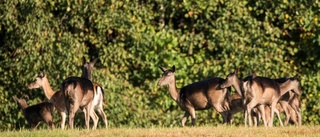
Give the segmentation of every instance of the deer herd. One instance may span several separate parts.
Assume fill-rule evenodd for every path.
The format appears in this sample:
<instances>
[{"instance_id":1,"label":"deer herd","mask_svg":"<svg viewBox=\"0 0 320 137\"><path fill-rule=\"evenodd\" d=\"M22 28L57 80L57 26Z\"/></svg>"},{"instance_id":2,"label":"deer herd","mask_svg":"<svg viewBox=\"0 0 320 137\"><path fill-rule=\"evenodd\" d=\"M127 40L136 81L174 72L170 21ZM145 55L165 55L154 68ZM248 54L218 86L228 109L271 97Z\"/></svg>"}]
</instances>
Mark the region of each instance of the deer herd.
<instances>
[{"instance_id":1,"label":"deer herd","mask_svg":"<svg viewBox=\"0 0 320 137\"><path fill-rule=\"evenodd\" d=\"M301 91L300 90L300 84L296 76L276 79L272 79L265 77L258 76L254 73L250 76L248 76L243 79L239 79L237 75L238 71L231 72L225 79L216 77L207 79L187 85L181 88L176 88L175 70L175 66L172 66L172 69L167 69L161 66L160 68L163 72L162 76L158 83L158 86L168 85L169 92L173 100L177 102L181 109L185 111L184 116L181 121L182 126L184 126L187 119L191 116L193 127L196 123L196 119L195 110L203 110L213 108L223 116L223 123L232 124L232 118L234 114L243 111L244 113L244 122L246 126L252 126L252 118L256 127L259 123L259 120L262 119L264 126L273 127L274 113L277 115L280 125L284 126L280 117L280 112L284 112L286 117L285 124L286 125L291 122L298 126L301 125L300 102ZM231 94L231 86L235 89L236 93Z\"/></svg>"},{"instance_id":2,"label":"deer herd","mask_svg":"<svg viewBox=\"0 0 320 137\"><path fill-rule=\"evenodd\" d=\"M280 117L281 112L285 112L285 118L284 125L286 125L290 122L297 126L301 125L300 102L301 91L299 82L297 76L274 79L258 76L255 73L242 79L237 78L238 71L231 72L225 79L217 77L207 79L187 85L181 88L176 88L175 65L170 69L159 67L163 72L162 76L158 83L158 86L168 85L170 95L173 100L178 103L179 107L185 111L181 123L184 127L187 120L191 115L192 126L196 126L196 111L213 108L222 115L223 123L232 124L233 115L240 112L244 112L244 121L245 125L252 126L252 119L254 122L254 126L257 126L262 118L263 125L273 127L274 112L276 114L281 126L284 126ZM27 85L29 89L43 88L42 89L48 101L30 106L27 105L27 99L30 97L25 96L21 98L13 97L14 101L18 104L19 109L21 109L25 118L32 129L36 129L41 121L45 123L52 129L54 128L53 115L54 109L58 112L61 117L61 128L64 129L67 115L70 129L74 129L74 119L76 112L83 111L87 130L89 129L90 117L93 121L93 129L97 128L99 118L96 113L97 112L103 120L106 129L108 126L107 117L103 109L104 99L104 90L102 86L92 81L92 69L97 60L96 59L88 63L83 56L82 74L81 77L72 76L65 79L61 85L60 90L54 91L51 87L46 74L44 72L40 72L33 82ZM236 93L231 93L231 88L235 89Z\"/></svg>"}]
</instances>

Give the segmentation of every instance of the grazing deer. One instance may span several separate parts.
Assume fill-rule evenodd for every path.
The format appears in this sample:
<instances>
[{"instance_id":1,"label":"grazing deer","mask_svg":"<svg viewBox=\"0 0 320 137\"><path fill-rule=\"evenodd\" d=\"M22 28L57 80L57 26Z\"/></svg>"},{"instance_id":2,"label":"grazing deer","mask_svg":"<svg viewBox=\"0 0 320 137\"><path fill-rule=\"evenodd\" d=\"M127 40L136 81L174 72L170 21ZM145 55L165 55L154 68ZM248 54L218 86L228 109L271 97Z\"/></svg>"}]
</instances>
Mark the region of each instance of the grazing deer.
<instances>
[{"instance_id":1,"label":"grazing deer","mask_svg":"<svg viewBox=\"0 0 320 137\"><path fill-rule=\"evenodd\" d=\"M229 89L225 88L220 88L220 84L225 80L221 78L212 78L198 82L190 84L179 89L176 87L175 70L175 66L172 66L172 69L167 69L161 66L160 68L163 72L162 76L158 83L158 86L169 85L169 91L171 98L177 102L181 109L185 111L185 113L181 121L183 127L189 116L191 115L192 121L192 125L195 126L196 124L196 119L195 110L202 110L209 109L213 107L222 115L224 119L224 123L231 121L228 119L229 103L228 97L229 95Z\"/></svg>"},{"instance_id":2,"label":"grazing deer","mask_svg":"<svg viewBox=\"0 0 320 137\"><path fill-rule=\"evenodd\" d=\"M280 84L284 83L289 80L291 82L293 82L292 87L293 90L288 91L288 92L281 96L279 102L283 108L284 113L285 111L286 117L285 125L287 125L290 119L295 125L301 125L301 121L300 104L300 97L299 99L301 92L300 88L300 84L297 80L298 75L293 76L295 77L287 78L282 78L276 79L274 80ZM296 117L298 117L298 122L296 118ZM291 114L294 113L296 114Z\"/></svg>"},{"instance_id":3,"label":"grazing deer","mask_svg":"<svg viewBox=\"0 0 320 137\"><path fill-rule=\"evenodd\" d=\"M102 86L97 83L93 82L94 90L94 97L93 102L94 110L97 110L99 114L102 118L106 128L108 127L107 118L106 114L105 114L103 109L104 99L104 91L102 87ZM83 58L82 73L81 77L86 78L92 81L92 69L97 60L98 59L94 59L94 60L90 62L86 62L86 60L84 56ZM94 122L95 127L97 127L97 123L99 119L99 117L97 117L95 113L92 113L91 119L92 117Z\"/></svg>"},{"instance_id":4,"label":"grazing deer","mask_svg":"<svg viewBox=\"0 0 320 137\"><path fill-rule=\"evenodd\" d=\"M287 125L289 122L290 119L295 125L298 125L297 121L296 117L297 119L297 116L294 109L289 105L284 105L286 106L282 107L283 105L280 103L279 102L276 106L276 107L279 111L280 113L283 112L285 113L286 119L287 120L289 121L285 121L284 125ZM269 106L265 106L266 117L266 121L269 123L271 119L270 118L270 108ZM284 100L283 102L285 102Z\"/></svg>"},{"instance_id":5,"label":"grazing deer","mask_svg":"<svg viewBox=\"0 0 320 137\"><path fill-rule=\"evenodd\" d=\"M286 118L285 125L287 125L290 119L294 122L295 125L299 125L299 124L296 119L297 116L301 118L301 116L299 110L295 107L290 104L291 100L295 99L294 97L301 95L300 86L300 84L298 80L297 79L298 75L294 75L296 76L289 78L285 78L275 79L275 81L279 83L280 88L281 92L281 97L279 100L279 102L283 109L286 115ZM285 91L286 90L288 91Z\"/></svg>"},{"instance_id":6,"label":"grazing deer","mask_svg":"<svg viewBox=\"0 0 320 137\"><path fill-rule=\"evenodd\" d=\"M63 97L62 92L57 91L56 93L53 89L52 89L45 73L41 71L37 77L36 76L35 81L29 84L28 83L28 88L31 89L42 88L44 92L46 97L54 106L59 113L61 117L61 127L63 130L65 126L66 116L67 111L65 106L65 102Z\"/></svg>"},{"instance_id":7,"label":"grazing deer","mask_svg":"<svg viewBox=\"0 0 320 137\"><path fill-rule=\"evenodd\" d=\"M28 123L31 127L33 130L37 128L41 121L45 122L51 129L54 129L54 124L52 120L53 108L54 108L52 103L47 102L43 102L35 105L29 106L28 106L26 101L27 101L28 98L18 98L15 96L13 96L14 101L18 104L19 109L22 109L23 114Z\"/></svg>"},{"instance_id":8,"label":"grazing deer","mask_svg":"<svg viewBox=\"0 0 320 137\"><path fill-rule=\"evenodd\" d=\"M245 110L241 96L239 94L235 93L236 94L232 94L230 98L230 112L228 113L230 120L230 124L232 124L232 119L234 114L238 113ZM259 120L259 111L256 109L255 109L251 112L254 117L254 122L257 127L257 124Z\"/></svg>"},{"instance_id":9,"label":"grazing deer","mask_svg":"<svg viewBox=\"0 0 320 137\"><path fill-rule=\"evenodd\" d=\"M301 103L300 99L301 95L298 95L294 94L294 95L290 101L289 102L290 106L292 106L292 107L296 113L296 115L298 118L298 125L300 126L302 125L301 112L301 108L300 110Z\"/></svg>"}]
</instances>

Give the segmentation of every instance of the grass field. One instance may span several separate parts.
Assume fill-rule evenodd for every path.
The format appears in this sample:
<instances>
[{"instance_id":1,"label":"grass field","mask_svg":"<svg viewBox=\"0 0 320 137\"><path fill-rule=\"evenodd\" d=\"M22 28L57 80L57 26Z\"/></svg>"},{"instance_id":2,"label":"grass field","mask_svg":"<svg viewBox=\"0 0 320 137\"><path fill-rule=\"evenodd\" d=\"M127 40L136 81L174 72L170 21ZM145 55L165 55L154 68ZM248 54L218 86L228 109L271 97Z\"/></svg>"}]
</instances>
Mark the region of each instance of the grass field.
<instances>
[{"instance_id":1,"label":"grass field","mask_svg":"<svg viewBox=\"0 0 320 137\"><path fill-rule=\"evenodd\" d=\"M244 127L228 126L223 125L219 126L210 126L192 127L188 127L162 128L158 127L148 128L112 128L106 129L88 130L84 129L66 130L54 129L56 130L41 129L34 131L25 130L13 131L4 131L0 132L1 137L7 136L14 137L19 137L23 136L28 137L34 137L69 136L77 137L84 136L106 136L110 137L115 136L133 136L131 137L140 136L149 137L162 136L160 137L169 136L177 137L184 136L190 136L194 137L199 136L205 137L212 136L245 137L258 136L284 137L303 136L320 136L320 126L305 126L297 127L293 126L285 127L275 127L271 128L259 127Z\"/></svg>"}]
</instances>

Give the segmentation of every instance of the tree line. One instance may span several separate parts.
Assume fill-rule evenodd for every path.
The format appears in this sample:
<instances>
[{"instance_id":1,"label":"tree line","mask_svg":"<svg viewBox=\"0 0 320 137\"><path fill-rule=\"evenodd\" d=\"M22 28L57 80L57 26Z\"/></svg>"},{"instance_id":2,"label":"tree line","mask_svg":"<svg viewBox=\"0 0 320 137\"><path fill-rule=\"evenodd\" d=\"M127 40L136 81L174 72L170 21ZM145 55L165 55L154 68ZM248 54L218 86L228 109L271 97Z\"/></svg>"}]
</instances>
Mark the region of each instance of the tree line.
<instances>
[{"instance_id":1,"label":"tree line","mask_svg":"<svg viewBox=\"0 0 320 137\"><path fill-rule=\"evenodd\" d=\"M272 78L289 77L300 74L299 80L302 88L301 106L303 124L319 124L320 101L319 103L320 61L319 49L320 45L319 26L320 1L302 1L296 0L286 1L241 0L243 1L208 0L188 1L158 0L154 1L136 0L129 1L115 0L106 1L102 0L38 1L5 0L1 2L0 17L0 76L0 129L18 129L26 126L26 122L13 100L11 96L21 96L25 94L30 97L29 104L35 104L46 100L42 90L30 90L25 86L34 80L37 74L42 70L46 71L51 86L57 91L63 80L69 76L81 76L81 60L82 56L92 59L98 58L93 74L93 81L102 84L105 90L105 111L108 116L110 127L128 126L133 127L168 126L180 126L181 112L176 103L172 101L166 88L157 87L157 83L162 75L159 66L167 67L176 65L177 88L210 77L224 77L232 70L238 69L240 78L250 75L253 69L260 76L264 76ZM197 124L202 125L210 124L214 125L222 123L222 118L214 109L203 112L197 113ZM75 118L75 124L84 125L82 118ZM235 117L234 124L242 124L242 118ZM100 121L98 126L104 126Z\"/></svg>"}]
</instances>

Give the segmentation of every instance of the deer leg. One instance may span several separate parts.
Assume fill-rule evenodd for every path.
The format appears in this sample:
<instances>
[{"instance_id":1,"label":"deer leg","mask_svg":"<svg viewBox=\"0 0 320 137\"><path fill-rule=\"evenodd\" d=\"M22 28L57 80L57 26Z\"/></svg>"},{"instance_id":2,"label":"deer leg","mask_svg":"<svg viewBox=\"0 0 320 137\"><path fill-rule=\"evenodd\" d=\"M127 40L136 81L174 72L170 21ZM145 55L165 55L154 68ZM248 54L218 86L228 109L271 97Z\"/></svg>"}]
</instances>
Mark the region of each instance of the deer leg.
<instances>
[{"instance_id":1,"label":"deer leg","mask_svg":"<svg viewBox=\"0 0 320 137\"><path fill-rule=\"evenodd\" d=\"M52 115L50 114L42 114L42 120L52 129L54 129L54 124L52 120Z\"/></svg>"},{"instance_id":2,"label":"deer leg","mask_svg":"<svg viewBox=\"0 0 320 137\"><path fill-rule=\"evenodd\" d=\"M252 113L251 112L254 107L258 104L257 101L253 100L247 105L247 113L249 117L248 116L249 121L249 125L251 128L252 124Z\"/></svg>"},{"instance_id":3,"label":"deer leg","mask_svg":"<svg viewBox=\"0 0 320 137\"><path fill-rule=\"evenodd\" d=\"M293 108L292 109L291 105L288 105L288 109L289 117L288 124L290 120L296 125L300 125L299 124L297 120L297 114Z\"/></svg>"},{"instance_id":4,"label":"deer leg","mask_svg":"<svg viewBox=\"0 0 320 137\"><path fill-rule=\"evenodd\" d=\"M257 109L255 108L253 108L251 112L252 117L253 115L254 126L257 127L258 125L258 123L260 119L260 114L259 113L261 112L257 112Z\"/></svg>"},{"instance_id":5,"label":"deer leg","mask_svg":"<svg viewBox=\"0 0 320 137\"><path fill-rule=\"evenodd\" d=\"M226 124L224 123L231 124L232 114L228 114L230 113L226 111L219 113L222 115L223 119L223 123Z\"/></svg>"},{"instance_id":6,"label":"deer leg","mask_svg":"<svg viewBox=\"0 0 320 137\"><path fill-rule=\"evenodd\" d=\"M101 106L98 110L99 115L101 116L104 122L106 128L108 128L108 126L107 117L102 108Z\"/></svg>"},{"instance_id":7,"label":"deer leg","mask_svg":"<svg viewBox=\"0 0 320 137\"><path fill-rule=\"evenodd\" d=\"M279 106L278 108L280 109L277 109L281 111L281 110L282 107L283 112L284 111L286 119L285 120L284 125L287 125L289 123L290 117L290 109L292 109L292 108L288 103L287 101L279 101L279 103L281 107L281 108Z\"/></svg>"},{"instance_id":8,"label":"deer leg","mask_svg":"<svg viewBox=\"0 0 320 137\"><path fill-rule=\"evenodd\" d=\"M279 110L276 108L274 108L274 112L276 113L279 120L280 125L283 126L283 123L281 119Z\"/></svg>"},{"instance_id":9,"label":"deer leg","mask_svg":"<svg viewBox=\"0 0 320 137\"><path fill-rule=\"evenodd\" d=\"M261 113L257 115L261 115L257 117L260 119L260 117L261 117L265 127L267 127L268 119L267 117L269 117L269 113L268 115L265 110L265 105L259 105L258 108L260 112Z\"/></svg>"},{"instance_id":10,"label":"deer leg","mask_svg":"<svg viewBox=\"0 0 320 137\"><path fill-rule=\"evenodd\" d=\"M85 117L87 118L85 120L87 129L91 128L90 127L89 123L90 125L90 115L87 114L91 114L93 110L92 103L91 101L89 104L88 102L88 106L87 104L86 109L87 115Z\"/></svg>"},{"instance_id":11,"label":"deer leg","mask_svg":"<svg viewBox=\"0 0 320 137\"><path fill-rule=\"evenodd\" d=\"M274 114L275 112L277 102L275 100L273 103L272 101L271 108L270 118L269 127L273 127ZM281 120L281 119L280 118L280 120Z\"/></svg>"},{"instance_id":12,"label":"deer leg","mask_svg":"<svg viewBox=\"0 0 320 137\"><path fill-rule=\"evenodd\" d=\"M245 127L249 126L247 125L248 121L248 116L249 114L247 112L247 100L246 99L242 97L243 102L242 106L243 104L244 112L244 119Z\"/></svg>"},{"instance_id":13,"label":"deer leg","mask_svg":"<svg viewBox=\"0 0 320 137\"><path fill-rule=\"evenodd\" d=\"M246 110L244 110L244 119L245 127L249 126L247 125L248 119L248 114Z\"/></svg>"},{"instance_id":14,"label":"deer leg","mask_svg":"<svg viewBox=\"0 0 320 137\"><path fill-rule=\"evenodd\" d=\"M61 118L61 125L62 131L64 129L66 120L66 112L60 112Z\"/></svg>"},{"instance_id":15,"label":"deer leg","mask_svg":"<svg viewBox=\"0 0 320 137\"><path fill-rule=\"evenodd\" d=\"M75 104L70 104L69 120L69 125L71 129L73 129L74 123L74 118L75 114L77 111L79 107L79 103L76 101L72 103L74 103Z\"/></svg>"},{"instance_id":16,"label":"deer leg","mask_svg":"<svg viewBox=\"0 0 320 137\"><path fill-rule=\"evenodd\" d=\"M90 116L93 120L94 124L93 129L96 129L97 127L98 122L99 118L96 114L95 111L91 111Z\"/></svg>"},{"instance_id":17,"label":"deer leg","mask_svg":"<svg viewBox=\"0 0 320 137\"><path fill-rule=\"evenodd\" d=\"M302 122L301 117L300 108L298 106L294 105L291 107L293 108L295 112L297 117L298 117L298 125L301 126Z\"/></svg>"},{"instance_id":18,"label":"deer leg","mask_svg":"<svg viewBox=\"0 0 320 137\"><path fill-rule=\"evenodd\" d=\"M192 120L192 126L195 126L196 125L196 121L195 110L193 107L190 111L190 113Z\"/></svg>"},{"instance_id":19,"label":"deer leg","mask_svg":"<svg viewBox=\"0 0 320 137\"><path fill-rule=\"evenodd\" d=\"M187 111L186 111L183 117L181 122L182 126L183 127L184 127L187 120L190 115L191 114Z\"/></svg>"},{"instance_id":20,"label":"deer leg","mask_svg":"<svg viewBox=\"0 0 320 137\"><path fill-rule=\"evenodd\" d=\"M302 124L302 121L301 116L300 109L299 107L298 112L295 113L297 113L299 126L303 125Z\"/></svg>"},{"instance_id":21,"label":"deer leg","mask_svg":"<svg viewBox=\"0 0 320 137\"><path fill-rule=\"evenodd\" d=\"M39 127L40 122L36 122L38 123L34 123L30 124L32 129L33 130L37 129L38 125Z\"/></svg>"}]
</instances>

